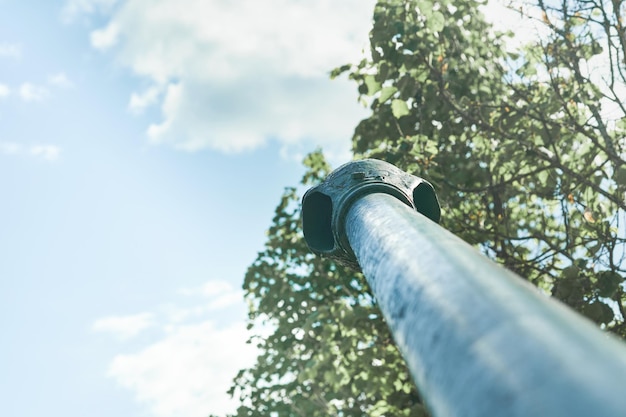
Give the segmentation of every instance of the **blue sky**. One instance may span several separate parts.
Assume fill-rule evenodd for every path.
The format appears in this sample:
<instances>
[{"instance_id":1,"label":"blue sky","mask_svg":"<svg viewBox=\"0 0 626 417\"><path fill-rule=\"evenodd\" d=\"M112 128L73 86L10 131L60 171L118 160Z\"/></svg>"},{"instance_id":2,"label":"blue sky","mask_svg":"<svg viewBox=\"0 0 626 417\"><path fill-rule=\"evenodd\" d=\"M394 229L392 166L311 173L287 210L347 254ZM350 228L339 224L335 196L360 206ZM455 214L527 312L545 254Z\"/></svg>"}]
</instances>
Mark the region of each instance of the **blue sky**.
<instances>
[{"instance_id":1,"label":"blue sky","mask_svg":"<svg viewBox=\"0 0 626 417\"><path fill-rule=\"evenodd\" d=\"M224 391L238 369L252 361L255 353L245 343L245 309L240 288L244 272L264 243L265 233L284 186L295 185L302 174L301 156L321 145L336 165L348 159L351 131L366 112L357 102L356 87L345 80L329 81L327 74L333 67L358 60L366 43L373 0L238 0L72 0L62 1L0 0L0 330L0 414L14 417L153 416L198 417L233 409Z\"/></svg>"},{"instance_id":2,"label":"blue sky","mask_svg":"<svg viewBox=\"0 0 626 417\"><path fill-rule=\"evenodd\" d=\"M362 58L375 0L0 0L0 330L0 414L13 417L47 416L52 417L201 417L234 409L225 392L238 369L253 362L255 352L246 343L245 308L240 287L246 269L262 246L283 187L297 184L303 171L300 162L305 153L321 145L335 166L348 160L352 130L368 112L357 102L356 86L344 79L329 81L328 72L335 67ZM500 11L489 7L502 27L511 28Z\"/></svg>"}]
</instances>

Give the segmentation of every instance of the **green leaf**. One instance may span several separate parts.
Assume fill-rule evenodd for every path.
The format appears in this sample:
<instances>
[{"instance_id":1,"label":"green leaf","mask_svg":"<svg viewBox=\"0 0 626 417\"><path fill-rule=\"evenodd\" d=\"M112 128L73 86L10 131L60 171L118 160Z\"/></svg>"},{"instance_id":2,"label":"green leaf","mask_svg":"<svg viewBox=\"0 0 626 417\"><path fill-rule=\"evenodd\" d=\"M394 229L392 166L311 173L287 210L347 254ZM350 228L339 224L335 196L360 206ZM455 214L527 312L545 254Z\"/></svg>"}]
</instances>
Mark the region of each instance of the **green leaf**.
<instances>
[{"instance_id":1,"label":"green leaf","mask_svg":"<svg viewBox=\"0 0 626 417\"><path fill-rule=\"evenodd\" d=\"M330 73L330 78L333 79L334 79L340 75L347 71L351 68L351 65L347 64L333 69Z\"/></svg>"},{"instance_id":2,"label":"green leaf","mask_svg":"<svg viewBox=\"0 0 626 417\"><path fill-rule=\"evenodd\" d=\"M433 2L428 0L417 0L416 5L417 9L419 9L423 16L424 16L428 19L432 15L433 11Z\"/></svg>"},{"instance_id":3,"label":"green leaf","mask_svg":"<svg viewBox=\"0 0 626 417\"><path fill-rule=\"evenodd\" d=\"M597 286L598 295L601 297L612 297L617 290L619 286L623 281L623 277L617 273L612 271L602 271L598 273L597 278L598 281Z\"/></svg>"},{"instance_id":4,"label":"green leaf","mask_svg":"<svg viewBox=\"0 0 626 417\"><path fill-rule=\"evenodd\" d=\"M435 155L438 153L439 149L438 150L438 145L435 141L429 140L426 144L424 150L431 155Z\"/></svg>"},{"instance_id":5,"label":"green leaf","mask_svg":"<svg viewBox=\"0 0 626 417\"><path fill-rule=\"evenodd\" d=\"M626 165L620 165L615 171L613 175L613 179L619 184L622 185L626 185Z\"/></svg>"},{"instance_id":6,"label":"green leaf","mask_svg":"<svg viewBox=\"0 0 626 417\"><path fill-rule=\"evenodd\" d=\"M576 279L579 273L579 269L576 265L571 265L563 269L562 273L565 279L570 280Z\"/></svg>"},{"instance_id":7,"label":"green leaf","mask_svg":"<svg viewBox=\"0 0 626 417\"><path fill-rule=\"evenodd\" d=\"M380 84L376 79L374 75L366 75L364 78L364 82L367 88L367 95L371 96L377 92L381 89L381 85Z\"/></svg>"},{"instance_id":8,"label":"green leaf","mask_svg":"<svg viewBox=\"0 0 626 417\"><path fill-rule=\"evenodd\" d=\"M432 15L427 19L426 23L428 28L434 32L441 32L443 29L445 25L445 19L444 15L440 12L436 11L432 13Z\"/></svg>"},{"instance_id":9,"label":"green leaf","mask_svg":"<svg viewBox=\"0 0 626 417\"><path fill-rule=\"evenodd\" d=\"M407 104L405 101L398 99L394 99L391 104L392 114L393 112L394 117L398 119L409 114L409 109Z\"/></svg>"},{"instance_id":10,"label":"green leaf","mask_svg":"<svg viewBox=\"0 0 626 417\"><path fill-rule=\"evenodd\" d=\"M410 413L410 417L428 417L429 415L427 411L423 405L421 404L416 404L411 408Z\"/></svg>"},{"instance_id":11,"label":"green leaf","mask_svg":"<svg viewBox=\"0 0 626 417\"><path fill-rule=\"evenodd\" d=\"M582 311L584 315L591 319L593 321L600 324L609 322L613 319L614 315L612 309L606 304L600 301L595 301L590 304L584 306Z\"/></svg>"},{"instance_id":12,"label":"green leaf","mask_svg":"<svg viewBox=\"0 0 626 417\"><path fill-rule=\"evenodd\" d=\"M393 96L393 94L397 92L397 88L394 86L389 86L391 87L386 87L382 88L381 93L379 98L379 102L382 103L386 102L389 98Z\"/></svg>"}]
</instances>

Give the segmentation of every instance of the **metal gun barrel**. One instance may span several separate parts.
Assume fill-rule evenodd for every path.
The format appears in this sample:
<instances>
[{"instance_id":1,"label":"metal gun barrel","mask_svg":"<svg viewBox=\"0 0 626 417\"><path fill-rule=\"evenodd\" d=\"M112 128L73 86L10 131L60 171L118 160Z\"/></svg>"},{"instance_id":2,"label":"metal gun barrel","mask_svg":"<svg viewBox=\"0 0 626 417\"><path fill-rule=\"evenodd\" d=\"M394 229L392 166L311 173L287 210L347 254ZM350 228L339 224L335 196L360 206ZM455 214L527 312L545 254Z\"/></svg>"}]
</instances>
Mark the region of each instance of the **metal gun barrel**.
<instances>
[{"instance_id":1,"label":"metal gun barrel","mask_svg":"<svg viewBox=\"0 0 626 417\"><path fill-rule=\"evenodd\" d=\"M365 196L354 202L347 213L345 226L348 239L403 356L421 393L434 416L525 416L573 417L578 416L626 416L626 350L622 343L599 330L594 324L543 294L519 277L488 259L468 244L390 195L377 193Z\"/></svg>"},{"instance_id":2,"label":"metal gun barrel","mask_svg":"<svg viewBox=\"0 0 626 417\"><path fill-rule=\"evenodd\" d=\"M331 174L325 182L307 192L303 199L303 227L306 240L313 251L362 270L421 394L434 417L462 416L467 417L578 417L589 416L626 417L626 345L564 305L544 294L523 279L489 259L459 238L438 225L439 205L431 185L420 178L409 175L382 161L364 160L346 164Z\"/></svg>"}]
</instances>

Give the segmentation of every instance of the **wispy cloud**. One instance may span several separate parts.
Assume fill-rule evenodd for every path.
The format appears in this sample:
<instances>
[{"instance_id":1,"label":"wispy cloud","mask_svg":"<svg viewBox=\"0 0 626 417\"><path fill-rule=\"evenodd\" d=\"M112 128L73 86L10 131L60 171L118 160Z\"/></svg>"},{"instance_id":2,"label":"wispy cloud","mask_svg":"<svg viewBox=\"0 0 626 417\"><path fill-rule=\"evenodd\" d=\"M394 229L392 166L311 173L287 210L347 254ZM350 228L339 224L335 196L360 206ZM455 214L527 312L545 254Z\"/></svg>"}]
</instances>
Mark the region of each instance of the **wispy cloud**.
<instances>
[{"instance_id":1,"label":"wispy cloud","mask_svg":"<svg viewBox=\"0 0 626 417\"><path fill-rule=\"evenodd\" d=\"M111 9L119 0L68 0L63 7L61 14L61 18L66 22L70 22L82 15L87 15L99 12L105 12Z\"/></svg>"},{"instance_id":2,"label":"wispy cloud","mask_svg":"<svg viewBox=\"0 0 626 417\"><path fill-rule=\"evenodd\" d=\"M129 110L133 113L138 114L142 113L146 108L156 104L159 100L162 90L159 86L153 85L144 91L140 93L132 93L129 102L128 106Z\"/></svg>"},{"instance_id":3,"label":"wispy cloud","mask_svg":"<svg viewBox=\"0 0 626 417\"><path fill-rule=\"evenodd\" d=\"M134 354L119 355L114 358L109 368L108 375L113 378L122 386L134 392L137 400L146 405L154 416L163 417L204 417L210 413L223 414L234 411L236 404L225 394L239 367L252 364L256 354L253 348L246 344L247 334L244 324L239 324L219 329L211 320L197 324L177 326L163 339Z\"/></svg>"},{"instance_id":4,"label":"wispy cloud","mask_svg":"<svg viewBox=\"0 0 626 417\"><path fill-rule=\"evenodd\" d=\"M237 404L227 396L226 392L238 370L252 365L258 351L246 342L249 335L242 320L230 325L223 320L225 309L237 304L243 308L243 291L224 281L212 280L198 287L182 289L177 293L183 297L178 304L167 304L156 309L154 313L142 313L130 316L114 316L97 320L91 327L95 330L108 332L114 335L135 335L149 327L153 335L160 332L161 336L153 339L135 352L115 355L108 368L108 376L133 393L137 401L145 405L151 416L160 417L203 417L209 414L225 414L234 410Z\"/></svg>"},{"instance_id":5,"label":"wispy cloud","mask_svg":"<svg viewBox=\"0 0 626 417\"><path fill-rule=\"evenodd\" d=\"M109 25L102 29L91 32L90 39L91 43L94 48L102 50L109 48L113 46L117 43L120 31L118 25L112 21Z\"/></svg>"},{"instance_id":6,"label":"wispy cloud","mask_svg":"<svg viewBox=\"0 0 626 417\"><path fill-rule=\"evenodd\" d=\"M45 84L37 84L30 82L22 82L17 90L17 94L22 101L26 102L41 102L51 97L52 93L51 90L58 89L65 89L73 87L73 83L64 72L59 72L48 76ZM8 85L0 84L0 98L10 96L11 90Z\"/></svg>"},{"instance_id":7,"label":"wispy cloud","mask_svg":"<svg viewBox=\"0 0 626 417\"><path fill-rule=\"evenodd\" d=\"M374 0L320 0L309 2L281 0L246 0L235 2L216 0L135 0L110 7L108 22L91 33L92 47L113 53L117 62L151 83L151 87L130 97L129 110L138 113L149 105L160 103L162 119L151 124L146 131L152 144L166 144L189 152L208 148L231 152L256 148L271 138L288 145L306 141L331 145L340 142L347 148L354 126L366 112L357 104L355 86L344 81L329 81L328 72L334 67L358 60L367 42ZM73 1L67 5L74 10L93 11L99 2L78 3Z\"/></svg>"},{"instance_id":8,"label":"wispy cloud","mask_svg":"<svg viewBox=\"0 0 626 417\"><path fill-rule=\"evenodd\" d=\"M40 102L46 99L49 95L49 90L45 87L33 84L29 82L26 82L21 84L19 88L18 93L21 99L26 102Z\"/></svg>"},{"instance_id":9,"label":"wispy cloud","mask_svg":"<svg viewBox=\"0 0 626 417\"><path fill-rule=\"evenodd\" d=\"M72 82L64 72L58 72L60 73L53 74L48 77L48 84L54 87L61 88L70 88L74 86Z\"/></svg>"},{"instance_id":10,"label":"wispy cloud","mask_svg":"<svg viewBox=\"0 0 626 417\"><path fill-rule=\"evenodd\" d=\"M179 290L179 294L187 296L196 296L208 299L208 302L202 305L203 306L194 310L195 313L213 311L223 309L239 303L243 300L244 296L243 289L235 288L229 283L224 281L209 281L199 288L184 288Z\"/></svg>"},{"instance_id":11,"label":"wispy cloud","mask_svg":"<svg viewBox=\"0 0 626 417\"><path fill-rule=\"evenodd\" d=\"M58 159L61 153L61 148L57 146L53 145L32 145L29 149L29 153L33 156L42 158L49 161L54 161Z\"/></svg>"},{"instance_id":12,"label":"wispy cloud","mask_svg":"<svg viewBox=\"0 0 626 417\"><path fill-rule=\"evenodd\" d=\"M12 142L1 142L0 140L0 153L9 155L21 153L22 148L19 144Z\"/></svg>"},{"instance_id":13,"label":"wispy cloud","mask_svg":"<svg viewBox=\"0 0 626 417\"><path fill-rule=\"evenodd\" d=\"M16 59L21 57L22 51L21 47L19 44L0 42L0 57L12 58Z\"/></svg>"},{"instance_id":14,"label":"wispy cloud","mask_svg":"<svg viewBox=\"0 0 626 417\"><path fill-rule=\"evenodd\" d=\"M59 146L47 144L40 144L24 145L16 142L0 141L0 154L11 155L23 155L37 158L52 162L58 160L61 153L61 149Z\"/></svg>"},{"instance_id":15,"label":"wispy cloud","mask_svg":"<svg viewBox=\"0 0 626 417\"><path fill-rule=\"evenodd\" d=\"M6 85L2 84L0 84L0 99L5 98L9 96L11 92L10 88Z\"/></svg>"},{"instance_id":16,"label":"wispy cloud","mask_svg":"<svg viewBox=\"0 0 626 417\"><path fill-rule=\"evenodd\" d=\"M234 291L234 287L229 282L218 280L212 280L207 282L201 286L196 288L183 288L178 291L179 294L187 296L200 296L209 298L218 295L222 295L227 293L231 293Z\"/></svg>"},{"instance_id":17,"label":"wispy cloud","mask_svg":"<svg viewBox=\"0 0 626 417\"><path fill-rule=\"evenodd\" d=\"M155 325L153 313L141 313L128 316L116 316L106 317L98 320L93 324L92 329L97 332L101 332L108 333L120 339L124 340L129 339L137 335L144 330L149 328Z\"/></svg>"}]
</instances>

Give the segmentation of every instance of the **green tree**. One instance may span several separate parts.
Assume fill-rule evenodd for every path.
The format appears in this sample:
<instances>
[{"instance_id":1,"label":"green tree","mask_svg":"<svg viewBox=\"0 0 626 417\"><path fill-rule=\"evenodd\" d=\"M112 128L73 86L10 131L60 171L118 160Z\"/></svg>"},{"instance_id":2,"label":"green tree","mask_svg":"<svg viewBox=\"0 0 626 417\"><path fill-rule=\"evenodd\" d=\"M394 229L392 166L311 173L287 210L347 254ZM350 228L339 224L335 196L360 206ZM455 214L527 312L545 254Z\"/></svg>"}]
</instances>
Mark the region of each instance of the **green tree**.
<instances>
[{"instance_id":1,"label":"green tree","mask_svg":"<svg viewBox=\"0 0 626 417\"><path fill-rule=\"evenodd\" d=\"M250 321L261 333L269 331L269 335L253 338L261 352L255 367L240 372L231 392L241 398L243 404L238 411L237 416L327 416L332 415L353 416L370 415L423 416L423 409L409 374L362 276L342 266L312 255L303 241L300 222L300 198L296 188L288 188L276 210L266 246L248 270L244 284L250 305ZM307 156L304 162L308 170L301 183L306 186L316 184L331 171L320 151Z\"/></svg>"},{"instance_id":2,"label":"green tree","mask_svg":"<svg viewBox=\"0 0 626 417\"><path fill-rule=\"evenodd\" d=\"M353 146L357 157L377 157L424 176L434 184L444 205L444 225L466 240L481 247L485 253L621 336L625 336L623 276L624 239L618 225L623 218L626 171L622 150L626 115L619 93L626 93L624 32L621 23L622 2L563 1L554 8L540 1L535 7L525 6L531 15L536 15L547 35L514 53L504 53L502 36L492 34L488 27L468 29L463 21L472 11L463 7L469 3L436 2L439 7L419 2L379 2L371 38L372 57L349 69L362 94L371 98L372 116L357 126Z\"/></svg>"},{"instance_id":3,"label":"green tree","mask_svg":"<svg viewBox=\"0 0 626 417\"><path fill-rule=\"evenodd\" d=\"M619 96L626 93L626 39L623 25L624 1L569 1L515 5L521 15L531 16L545 33L539 39L510 52L507 34L495 33L478 10L485 1L379 0L374 12L369 56L359 63L338 68L332 76L346 72L358 85L362 100L371 107L371 115L357 126L352 142L355 158L380 158L433 182L443 206L442 224L498 261L619 336L626 337L624 278L624 218L626 183L624 140L626 133L626 110ZM244 284L250 306L250 325L260 335L253 339L262 352L255 367L240 372L231 391L243 401L237 416L424 415L419 396L361 275L309 253L301 237L298 188L288 188L276 211L265 249L249 269ZM304 160L308 170L301 184L307 187L320 181L330 170L319 151Z\"/></svg>"}]
</instances>

